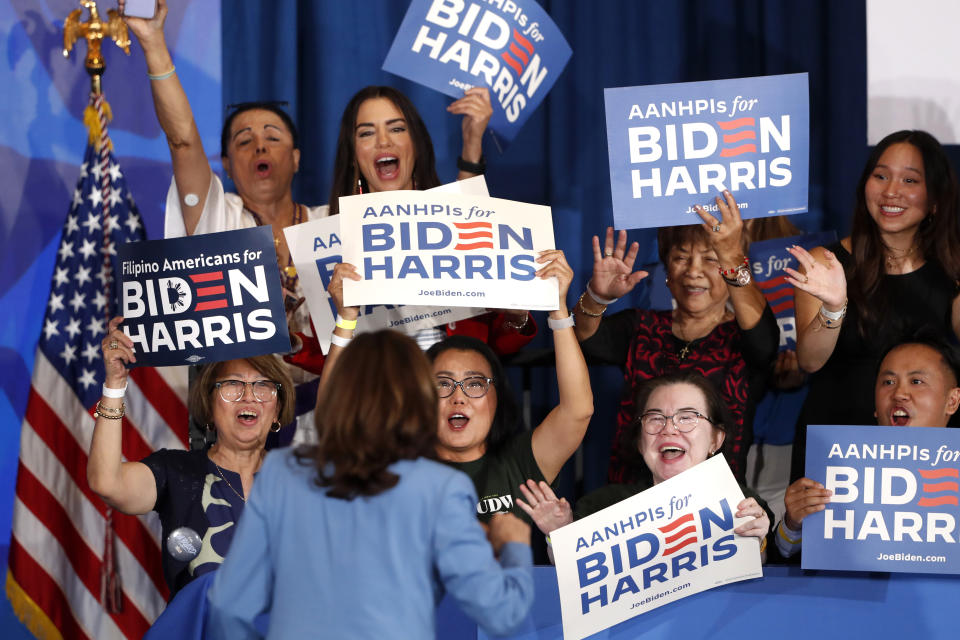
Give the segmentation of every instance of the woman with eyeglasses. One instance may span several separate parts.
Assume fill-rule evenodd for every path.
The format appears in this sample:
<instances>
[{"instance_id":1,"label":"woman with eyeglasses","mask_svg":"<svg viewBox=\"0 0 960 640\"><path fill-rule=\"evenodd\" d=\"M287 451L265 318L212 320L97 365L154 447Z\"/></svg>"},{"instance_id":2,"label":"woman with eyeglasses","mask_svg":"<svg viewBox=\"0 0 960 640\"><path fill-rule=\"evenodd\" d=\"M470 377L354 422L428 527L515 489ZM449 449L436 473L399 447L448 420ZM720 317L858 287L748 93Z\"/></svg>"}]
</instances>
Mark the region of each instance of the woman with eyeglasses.
<instances>
[{"instance_id":1,"label":"woman with eyeglasses","mask_svg":"<svg viewBox=\"0 0 960 640\"><path fill-rule=\"evenodd\" d=\"M139 515L157 511L162 527L162 566L172 597L190 581L219 567L230 545L256 473L263 461L267 434L292 420L295 403L293 384L284 363L271 354L204 365L190 391L189 406L191 414L204 424L214 442L208 448L191 451L160 449L140 461L125 461L122 437L123 399L128 377L127 363L137 362L133 342L118 328L122 318L111 319L102 347L105 376L103 395L94 414L96 421L89 453L87 475L90 488L112 507L124 513ZM200 538L199 553L192 558L178 559L169 549L171 534L185 526ZM173 543L183 540L185 531L173 535Z\"/></svg>"},{"instance_id":2,"label":"woman with eyeglasses","mask_svg":"<svg viewBox=\"0 0 960 640\"><path fill-rule=\"evenodd\" d=\"M521 507L546 535L576 518L585 517L630 497L677 475L719 453L733 418L723 398L711 381L695 371L684 371L649 379L639 385L635 398L638 413L627 426L621 454L628 465L645 464L651 473L652 482L607 485L579 499L573 512L566 500L558 500L548 485L530 481L521 489L525 499L518 501ZM737 505L736 517L751 517L755 518L735 529L736 534L760 538L763 551L773 515L763 500L749 488L741 487L747 497Z\"/></svg>"},{"instance_id":3,"label":"woman with eyeglasses","mask_svg":"<svg viewBox=\"0 0 960 640\"><path fill-rule=\"evenodd\" d=\"M566 305L566 296L573 274L560 250L542 252L537 261L546 265L538 271L539 278L557 277L559 282L559 309L549 313L548 323L553 332L559 402L533 431L521 428L521 418L502 365L491 349L482 341L462 336L452 336L430 348L427 353L432 362L439 398L437 455L442 461L466 473L473 480L478 496L477 512L484 521L495 513L509 512L526 517L515 501L519 485L529 478L552 483L564 464L581 444L593 412L593 398L587 368L573 329L573 319Z\"/></svg>"},{"instance_id":4,"label":"woman with eyeglasses","mask_svg":"<svg viewBox=\"0 0 960 640\"><path fill-rule=\"evenodd\" d=\"M445 592L488 633L501 635L513 631L525 618L534 597L528 525L507 514L493 519L486 534L474 516L475 493L467 477L435 461L436 394L430 364L412 339L386 329L361 335L347 347L342 366L331 367L335 382L322 388L319 400L325 410L316 412L317 445L271 452L266 459L230 553L210 588L209 638L226 639L261 637L259 615L269 613L268 638L436 638L435 606Z\"/></svg>"}]
</instances>

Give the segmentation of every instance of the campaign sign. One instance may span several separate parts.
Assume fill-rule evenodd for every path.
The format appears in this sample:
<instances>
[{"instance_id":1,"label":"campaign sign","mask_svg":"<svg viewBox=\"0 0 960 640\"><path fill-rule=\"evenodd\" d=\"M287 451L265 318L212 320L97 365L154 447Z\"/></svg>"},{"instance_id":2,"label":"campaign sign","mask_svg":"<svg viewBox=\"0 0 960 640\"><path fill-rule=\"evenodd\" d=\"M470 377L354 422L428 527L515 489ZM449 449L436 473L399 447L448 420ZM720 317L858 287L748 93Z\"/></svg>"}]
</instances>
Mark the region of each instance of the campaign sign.
<instances>
[{"instance_id":1,"label":"campaign sign","mask_svg":"<svg viewBox=\"0 0 960 640\"><path fill-rule=\"evenodd\" d=\"M763 293L777 320L780 330L780 350L795 350L797 333L794 300L794 288L786 279L785 268L799 269L796 259L786 250L789 246L798 245L808 250L814 247L828 244L836 240L836 233L832 231L753 242L749 249L749 258L754 280Z\"/></svg>"},{"instance_id":2,"label":"campaign sign","mask_svg":"<svg viewBox=\"0 0 960 640\"><path fill-rule=\"evenodd\" d=\"M732 193L744 218L797 213L807 210L809 143L808 74L796 74L701 82L604 89L614 222L618 228L643 228L701 223L692 206L699 204L716 213L715 198L727 189Z\"/></svg>"},{"instance_id":3,"label":"campaign sign","mask_svg":"<svg viewBox=\"0 0 960 640\"><path fill-rule=\"evenodd\" d=\"M808 426L805 474L834 492L825 509L803 519L802 568L818 569L960 574L960 430L944 428L907 428L872 426Z\"/></svg>"},{"instance_id":4,"label":"campaign sign","mask_svg":"<svg viewBox=\"0 0 960 640\"><path fill-rule=\"evenodd\" d=\"M755 538L744 538L733 533L734 528L752 519L733 517L744 496L722 456L716 456L639 494L551 533L560 597L564 638L578 640L668 603L720 585L762 576L759 544Z\"/></svg>"},{"instance_id":5,"label":"campaign sign","mask_svg":"<svg viewBox=\"0 0 960 640\"><path fill-rule=\"evenodd\" d=\"M337 310L333 300L326 291L335 267L341 261L340 216L332 216L285 228L284 232L300 281L318 341L324 354L329 351L330 335L335 328ZM360 308L356 333L387 328L413 335L422 329L471 317L485 312L486 308L367 305Z\"/></svg>"},{"instance_id":6,"label":"campaign sign","mask_svg":"<svg viewBox=\"0 0 960 640\"><path fill-rule=\"evenodd\" d=\"M343 197L339 199L344 261L356 266L363 280L344 280L344 303L350 306L381 304L413 304L544 310L558 309L559 290L557 280L537 278L536 271L542 266L535 261L539 252L555 248L550 207L486 197L430 191L395 191Z\"/></svg>"},{"instance_id":7,"label":"campaign sign","mask_svg":"<svg viewBox=\"0 0 960 640\"><path fill-rule=\"evenodd\" d=\"M285 353L291 349L273 239L269 226L179 238L118 245L115 276L120 285L120 315L124 316L122 331L133 340L137 358L135 366L168 366L226 360L276 352Z\"/></svg>"},{"instance_id":8,"label":"campaign sign","mask_svg":"<svg viewBox=\"0 0 960 640\"><path fill-rule=\"evenodd\" d=\"M564 37L546 12L532 0L412 0L383 65L383 69L456 98L462 97L466 89L483 85L489 89L493 112L489 125L491 130L510 142L558 79L572 52Z\"/></svg>"}]
</instances>

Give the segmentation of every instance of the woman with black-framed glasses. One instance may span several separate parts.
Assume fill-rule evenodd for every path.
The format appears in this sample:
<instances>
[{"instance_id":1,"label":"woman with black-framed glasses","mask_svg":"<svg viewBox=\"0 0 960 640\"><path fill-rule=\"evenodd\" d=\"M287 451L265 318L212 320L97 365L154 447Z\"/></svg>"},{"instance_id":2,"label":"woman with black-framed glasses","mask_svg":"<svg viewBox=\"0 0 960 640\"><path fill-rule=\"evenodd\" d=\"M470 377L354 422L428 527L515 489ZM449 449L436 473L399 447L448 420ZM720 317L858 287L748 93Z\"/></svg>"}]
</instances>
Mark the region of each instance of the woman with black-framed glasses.
<instances>
[{"instance_id":1,"label":"woman with black-framed glasses","mask_svg":"<svg viewBox=\"0 0 960 640\"><path fill-rule=\"evenodd\" d=\"M529 478L552 483L583 440L593 412L593 397L587 367L573 329L573 319L566 304L566 297L573 274L561 250L544 251L537 260L543 267L536 274L542 278L556 277L559 284L558 309L549 313L548 322L554 337L558 403L540 424L531 430L522 428L521 418L502 365L492 349L480 340L463 336L452 336L432 346L426 353L432 362L439 400L437 455L443 462L466 473L473 480L479 499L476 511L484 522L496 513L510 512L528 519L515 500L520 484Z\"/></svg>"},{"instance_id":2,"label":"woman with black-framed glasses","mask_svg":"<svg viewBox=\"0 0 960 640\"><path fill-rule=\"evenodd\" d=\"M529 481L521 489L525 499L519 501L520 505L546 535L573 520L585 517L628 498L689 469L721 451L727 430L733 421L731 412L713 383L695 371L684 371L648 379L638 387L634 404L640 413L628 424L620 454L630 467L648 469L647 478L632 484L613 484L602 487L578 500L574 512L564 500L558 500L548 485ZM751 517L755 518L735 529L736 534L760 538L763 551L772 520L772 512L758 494L745 487L741 487L747 497L737 504L736 517Z\"/></svg>"},{"instance_id":3,"label":"woman with black-framed glasses","mask_svg":"<svg viewBox=\"0 0 960 640\"><path fill-rule=\"evenodd\" d=\"M264 456L267 434L292 421L295 404L293 384L285 364L273 354L213 363L200 367L199 375L190 391L189 410L205 427L213 443L206 448L189 451L161 448L138 462L123 460L136 450L136 443L123 444L121 427L125 411L123 396L129 374L125 364L136 361L133 342L118 328L122 318L113 318L101 346L106 375L103 396L98 404L87 469L89 486L110 506L124 513L140 515L156 510L162 526L162 566L172 597L188 582L219 567L231 543L239 519ZM182 554L183 543L192 544L198 553ZM170 549L180 543L181 550L176 553ZM148 415L131 419L149 421Z\"/></svg>"}]
</instances>

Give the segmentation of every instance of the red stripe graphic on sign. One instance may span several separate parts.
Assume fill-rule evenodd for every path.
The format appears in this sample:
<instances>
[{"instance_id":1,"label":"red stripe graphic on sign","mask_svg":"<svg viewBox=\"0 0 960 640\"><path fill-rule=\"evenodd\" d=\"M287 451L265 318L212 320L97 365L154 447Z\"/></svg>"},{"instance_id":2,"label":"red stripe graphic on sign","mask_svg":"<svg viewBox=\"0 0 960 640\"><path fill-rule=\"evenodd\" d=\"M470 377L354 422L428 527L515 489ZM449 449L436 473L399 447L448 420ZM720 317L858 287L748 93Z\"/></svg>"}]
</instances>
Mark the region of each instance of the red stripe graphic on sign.
<instances>
[{"instance_id":1,"label":"red stripe graphic on sign","mask_svg":"<svg viewBox=\"0 0 960 640\"><path fill-rule=\"evenodd\" d=\"M946 504L957 506L960 506L960 502L956 496L944 496L937 498L920 498L918 501L918 506L930 507L935 506L940 506Z\"/></svg>"},{"instance_id":2,"label":"red stripe graphic on sign","mask_svg":"<svg viewBox=\"0 0 960 640\"><path fill-rule=\"evenodd\" d=\"M459 239L464 240L478 238L488 238L492 239L492 233L488 231L477 231L475 232L467 232L459 233L458 236Z\"/></svg>"},{"instance_id":3,"label":"red stripe graphic on sign","mask_svg":"<svg viewBox=\"0 0 960 640\"><path fill-rule=\"evenodd\" d=\"M745 117L729 121L717 121L717 125L723 130L727 131L747 126L755 126L755 119L752 117Z\"/></svg>"},{"instance_id":4,"label":"red stripe graphic on sign","mask_svg":"<svg viewBox=\"0 0 960 640\"><path fill-rule=\"evenodd\" d=\"M223 280L223 271L215 271L217 272L212 272L197 274L193 274L189 276L191 280L195 283L208 282L214 280Z\"/></svg>"},{"instance_id":5,"label":"red stripe graphic on sign","mask_svg":"<svg viewBox=\"0 0 960 640\"><path fill-rule=\"evenodd\" d=\"M732 134L723 134L723 141L728 144L738 142L745 139L756 139L756 133L752 130L747 130Z\"/></svg>"},{"instance_id":6,"label":"red stripe graphic on sign","mask_svg":"<svg viewBox=\"0 0 960 640\"><path fill-rule=\"evenodd\" d=\"M923 491L928 493L932 492L951 491L960 493L960 485L956 482L945 481L940 483L928 484L923 484Z\"/></svg>"},{"instance_id":7,"label":"red stripe graphic on sign","mask_svg":"<svg viewBox=\"0 0 960 640\"><path fill-rule=\"evenodd\" d=\"M531 56L534 52L534 47L532 43L527 39L520 34L516 29L513 29L513 37L516 42L526 49Z\"/></svg>"},{"instance_id":8,"label":"red stripe graphic on sign","mask_svg":"<svg viewBox=\"0 0 960 640\"><path fill-rule=\"evenodd\" d=\"M196 295L199 296L225 295L225 285L217 285L219 286L201 287L196 290Z\"/></svg>"},{"instance_id":9,"label":"red stripe graphic on sign","mask_svg":"<svg viewBox=\"0 0 960 640\"><path fill-rule=\"evenodd\" d=\"M493 242L492 223L488 222L474 222L470 223L453 223L458 230L457 236L458 244L454 245L454 249L463 251L483 248L494 249ZM486 241L474 242L461 242L463 241L475 240L479 238L483 238L487 239Z\"/></svg>"},{"instance_id":10,"label":"red stripe graphic on sign","mask_svg":"<svg viewBox=\"0 0 960 640\"><path fill-rule=\"evenodd\" d=\"M467 229L474 229L481 228L492 229L492 223L488 222L464 222L462 223L454 223L454 226L458 229L464 230Z\"/></svg>"},{"instance_id":11,"label":"red stripe graphic on sign","mask_svg":"<svg viewBox=\"0 0 960 640\"><path fill-rule=\"evenodd\" d=\"M720 153L720 157L730 157L740 155L744 153L756 152L756 144L748 143L735 147L723 149Z\"/></svg>"},{"instance_id":12,"label":"red stripe graphic on sign","mask_svg":"<svg viewBox=\"0 0 960 640\"><path fill-rule=\"evenodd\" d=\"M216 309L225 308L229 305L225 299L211 301L199 302L194 306L194 311L204 311L212 309Z\"/></svg>"},{"instance_id":13,"label":"red stripe graphic on sign","mask_svg":"<svg viewBox=\"0 0 960 640\"><path fill-rule=\"evenodd\" d=\"M529 56L521 49L514 43L511 43L509 47L510 52L515 56L520 59L525 66L529 61Z\"/></svg>"},{"instance_id":14,"label":"red stripe graphic on sign","mask_svg":"<svg viewBox=\"0 0 960 640\"><path fill-rule=\"evenodd\" d=\"M501 53L501 57L505 62L508 65L513 68L517 75L521 76L523 72L523 69L518 61L511 56L508 52Z\"/></svg>"},{"instance_id":15,"label":"red stripe graphic on sign","mask_svg":"<svg viewBox=\"0 0 960 640\"><path fill-rule=\"evenodd\" d=\"M951 477L956 478L960 477L960 469L954 468L945 468L943 469L933 470L919 469L918 472L923 478L929 480L938 479L946 477Z\"/></svg>"},{"instance_id":16,"label":"red stripe graphic on sign","mask_svg":"<svg viewBox=\"0 0 960 640\"><path fill-rule=\"evenodd\" d=\"M691 524L691 525L678 531L678 532L670 536L664 537L664 542L667 544L671 544L676 541L690 534L696 534L696 529L695 525Z\"/></svg>"},{"instance_id":17,"label":"red stripe graphic on sign","mask_svg":"<svg viewBox=\"0 0 960 640\"><path fill-rule=\"evenodd\" d=\"M665 535L664 542L665 548L662 555L667 556L672 554L689 545L697 542L697 532L693 514L689 513L668 524L658 528Z\"/></svg>"},{"instance_id":18,"label":"red stripe graphic on sign","mask_svg":"<svg viewBox=\"0 0 960 640\"><path fill-rule=\"evenodd\" d=\"M659 530L664 533L669 533L669 532L687 522L692 522L694 518L692 513L684 516L662 527L659 527Z\"/></svg>"}]
</instances>

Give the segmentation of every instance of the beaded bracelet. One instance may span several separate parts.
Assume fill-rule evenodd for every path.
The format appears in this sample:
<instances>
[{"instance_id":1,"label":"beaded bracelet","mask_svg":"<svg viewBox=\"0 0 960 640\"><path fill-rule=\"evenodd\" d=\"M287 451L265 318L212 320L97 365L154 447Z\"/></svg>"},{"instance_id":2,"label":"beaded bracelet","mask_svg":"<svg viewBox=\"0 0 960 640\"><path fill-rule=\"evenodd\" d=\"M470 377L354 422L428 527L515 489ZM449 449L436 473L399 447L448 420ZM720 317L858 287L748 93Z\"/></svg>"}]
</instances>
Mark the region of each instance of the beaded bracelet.
<instances>
[{"instance_id":1,"label":"beaded bracelet","mask_svg":"<svg viewBox=\"0 0 960 640\"><path fill-rule=\"evenodd\" d=\"M732 277L737 274L738 270L741 266L739 263L737 266L730 269L723 269L722 267L718 267L719 272L721 276L725 278ZM741 265L749 267L749 259L745 256Z\"/></svg>"},{"instance_id":2,"label":"beaded bracelet","mask_svg":"<svg viewBox=\"0 0 960 640\"><path fill-rule=\"evenodd\" d=\"M125 414L125 403L122 403L120 409L102 406L102 401L98 401L96 408L93 415L97 418L103 418L113 420L119 420L123 418Z\"/></svg>"}]
</instances>

